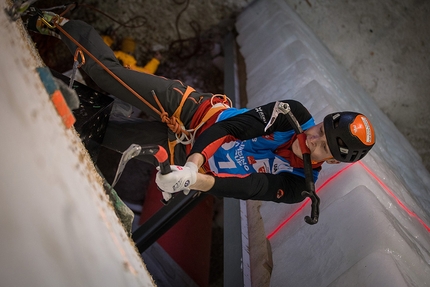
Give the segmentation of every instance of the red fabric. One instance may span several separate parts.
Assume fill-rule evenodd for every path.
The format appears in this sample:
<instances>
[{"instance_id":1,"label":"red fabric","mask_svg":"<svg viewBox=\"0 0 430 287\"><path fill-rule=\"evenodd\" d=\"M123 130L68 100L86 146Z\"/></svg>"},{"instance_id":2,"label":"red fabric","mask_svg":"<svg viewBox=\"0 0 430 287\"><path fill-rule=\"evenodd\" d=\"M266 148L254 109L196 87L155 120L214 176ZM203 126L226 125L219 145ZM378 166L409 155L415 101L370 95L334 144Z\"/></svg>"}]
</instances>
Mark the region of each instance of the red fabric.
<instances>
[{"instance_id":1,"label":"red fabric","mask_svg":"<svg viewBox=\"0 0 430 287\"><path fill-rule=\"evenodd\" d=\"M212 101L209 99L202 102L193 117L190 126L191 129L196 128L201 122L208 111L212 108L212 104L220 103L223 102L220 98L216 97L214 97ZM215 123L218 116L223 110L221 110L217 112L206 121L199 129L195 134L195 138L198 138L199 135L208 128ZM187 145L186 148L186 153L189 154L191 150L191 145Z\"/></svg>"},{"instance_id":2,"label":"red fabric","mask_svg":"<svg viewBox=\"0 0 430 287\"><path fill-rule=\"evenodd\" d=\"M199 286L205 287L209 285L210 259L212 228L213 204L213 197L209 195L206 198L163 235L157 241L171 257L195 282ZM140 220L140 225L148 219L164 205L161 203L162 195L155 183L155 170L152 179L150 182L142 210L142 214Z\"/></svg>"},{"instance_id":3,"label":"red fabric","mask_svg":"<svg viewBox=\"0 0 430 287\"><path fill-rule=\"evenodd\" d=\"M307 135L305 133L301 133L297 135L298 140L299 144L302 154L310 154L310 151L306 144Z\"/></svg>"},{"instance_id":4,"label":"red fabric","mask_svg":"<svg viewBox=\"0 0 430 287\"><path fill-rule=\"evenodd\" d=\"M212 99L208 99L202 102L195 113L191 122L190 127L190 128L194 128L198 125L199 125L202 120L206 114L212 107L213 104L224 103L225 103L225 99L218 97L213 97ZM221 111L217 112L219 113L214 114L211 118L207 120L206 124L202 126L201 131L198 132L198 134L205 130L205 129L213 124Z\"/></svg>"},{"instance_id":5,"label":"red fabric","mask_svg":"<svg viewBox=\"0 0 430 287\"><path fill-rule=\"evenodd\" d=\"M287 142L280 146L278 148L275 152L276 154L285 158L289 161L291 166L295 168L304 168L304 164L303 160L296 156L293 152L291 148L291 147L297 136L295 133L292 138ZM324 162L319 162L321 163L312 164L312 169L320 168L323 163Z\"/></svg>"}]
</instances>

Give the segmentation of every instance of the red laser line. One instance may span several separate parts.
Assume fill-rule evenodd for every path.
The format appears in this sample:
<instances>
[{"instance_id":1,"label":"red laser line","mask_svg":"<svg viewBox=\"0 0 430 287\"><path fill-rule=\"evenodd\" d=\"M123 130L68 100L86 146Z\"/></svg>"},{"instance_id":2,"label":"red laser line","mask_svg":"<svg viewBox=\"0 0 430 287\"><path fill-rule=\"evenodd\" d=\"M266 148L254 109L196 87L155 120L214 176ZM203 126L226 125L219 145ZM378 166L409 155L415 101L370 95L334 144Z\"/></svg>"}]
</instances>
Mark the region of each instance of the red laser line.
<instances>
[{"instance_id":1,"label":"red laser line","mask_svg":"<svg viewBox=\"0 0 430 287\"><path fill-rule=\"evenodd\" d=\"M270 233L267 237L270 240L275 234L279 232L279 230L283 228L289 221L303 209L310 200L308 197L301 206L290 216L279 225L274 231ZM321 189L338 176L353 165L354 164L349 164L351 165L347 165L329 178L317 189L316 188L316 193L318 193Z\"/></svg>"},{"instance_id":2,"label":"red laser line","mask_svg":"<svg viewBox=\"0 0 430 287\"><path fill-rule=\"evenodd\" d=\"M425 229L430 233L430 227L415 213L406 207L406 205L402 203L390 188L366 166L360 161L358 163L366 170L368 174L374 178L379 184L388 194L392 196L402 209L406 211L410 216L416 218ZM294 217L303 209L310 200L309 197L293 214L286 219L272 232L267 236L269 240L276 234ZM346 166L340 170L324 182L316 191L317 193L324 187L332 181L342 173L355 164L355 163Z\"/></svg>"},{"instance_id":3,"label":"red laser line","mask_svg":"<svg viewBox=\"0 0 430 287\"><path fill-rule=\"evenodd\" d=\"M389 187L378 177L365 165L361 162L359 162L362 167L375 179L388 194L392 196L402 209L406 212L412 217L416 218L425 229L429 232L430 232L430 228L417 214L412 211L402 202L399 199Z\"/></svg>"}]
</instances>

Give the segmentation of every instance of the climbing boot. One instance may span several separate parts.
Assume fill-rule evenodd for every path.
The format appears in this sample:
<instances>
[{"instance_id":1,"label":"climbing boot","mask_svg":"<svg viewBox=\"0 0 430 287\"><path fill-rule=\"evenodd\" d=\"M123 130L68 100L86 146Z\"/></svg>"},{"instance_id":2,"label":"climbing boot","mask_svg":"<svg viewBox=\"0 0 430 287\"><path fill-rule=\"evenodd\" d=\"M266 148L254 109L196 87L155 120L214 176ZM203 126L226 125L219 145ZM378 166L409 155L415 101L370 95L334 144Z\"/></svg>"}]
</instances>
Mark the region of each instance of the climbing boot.
<instances>
[{"instance_id":1,"label":"climbing boot","mask_svg":"<svg viewBox=\"0 0 430 287\"><path fill-rule=\"evenodd\" d=\"M69 21L69 20L56 14L52 12L46 11L42 11L36 8L32 9L35 13L28 18L26 22L26 26L28 30L45 35L48 35L60 38L58 31L56 28L54 22L62 26Z\"/></svg>"}]
</instances>

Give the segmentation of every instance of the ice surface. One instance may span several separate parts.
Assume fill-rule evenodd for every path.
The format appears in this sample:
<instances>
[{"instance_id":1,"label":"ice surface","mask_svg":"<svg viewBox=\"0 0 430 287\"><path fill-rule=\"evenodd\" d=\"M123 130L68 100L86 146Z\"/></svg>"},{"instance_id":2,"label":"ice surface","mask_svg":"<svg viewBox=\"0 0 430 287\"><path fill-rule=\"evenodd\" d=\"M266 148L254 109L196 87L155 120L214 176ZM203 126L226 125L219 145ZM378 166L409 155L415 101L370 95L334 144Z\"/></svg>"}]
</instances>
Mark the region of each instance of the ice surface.
<instances>
[{"instance_id":1,"label":"ice surface","mask_svg":"<svg viewBox=\"0 0 430 287\"><path fill-rule=\"evenodd\" d=\"M270 235L274 264L271 280L271 286L428 286L430 279L430 213L430 175L424 167L417 153L368 95L334 59L328 51L283 0L261 0L255 2L240 15L236 24L239 35L237 39L247 67L247 84L248 106L252 107L272 101L289 98L301 101L309 110L319 123L327 113L342 110L351 110L365 113L375 126L377 141L370 154L359 164L324 165L317 185L317 189L335 174L341 172L320 190L321 204L319 223L313 226L307 225L302 218L310 213L309 204L281 228L275 235L271 233L299 209L301 204L289 205L264 202L260 210L264 223L266 234Z\"/></svg>"},{"instance_id":2,"label":"ice surface","mask_svg":"<svg viewBox=\"0 0 430 287\"><path fill-rule=\"evenodd\" d=\"M155 286L132 242L126 234L113 209L102 186L102 182L94 167L88 154L82 144L78 134L72 129L65 128L36 72L36 68L43 65L37 56L34 47L30 45L28 36L20 22L10 22L4 9L10 1L1 1L0 19L3 24L0 28L2 39L0 46L3 55L1 63L0 129L1 133L0 148L1 167L0 190L0 274L1 286Z\"/></svg>"}]
</instances>

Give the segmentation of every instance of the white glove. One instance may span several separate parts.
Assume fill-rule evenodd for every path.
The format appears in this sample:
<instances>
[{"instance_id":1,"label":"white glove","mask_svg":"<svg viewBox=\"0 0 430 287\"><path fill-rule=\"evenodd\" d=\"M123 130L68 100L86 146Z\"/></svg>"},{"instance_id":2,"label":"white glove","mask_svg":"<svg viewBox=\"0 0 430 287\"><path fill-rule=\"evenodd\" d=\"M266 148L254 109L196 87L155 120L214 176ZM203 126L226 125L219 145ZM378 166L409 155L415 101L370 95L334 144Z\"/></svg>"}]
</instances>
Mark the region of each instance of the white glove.
<instances>
[{"instance_id":1,"label":"white glove","mask_svg":"<svg viewBox=\"0 0 430 287\"><path fill-rule=\"evenodd\" d=\"M191 189L189 187L195 183L197 179L197 175L198 169L194 163L188 162L183 166L171 165L172 172L164 175L157 171L156 178L156 183L160 189L164 191L163 195L163 198L169 197L164 193L174 193L182 191L187 195Z\"/></svg>"},{"instance_id":2,"label":"white glove","mask_svg":"<svg viewBox=\"0 0 430 287\"><path fill-rule=\"evenodd\" d=\"M172 194L167 192L162 191L162 196L165 202L167 202L172 198Z\"/></svg>"}]
</instances>

